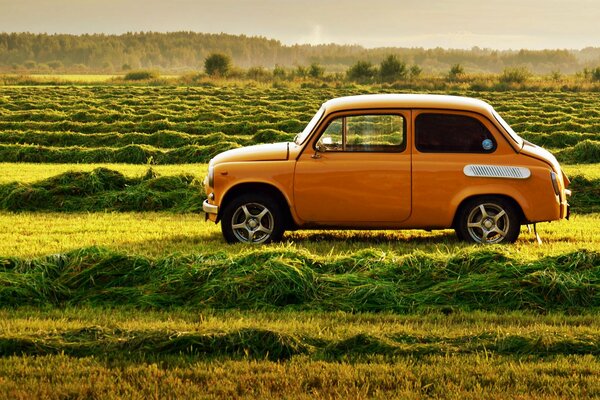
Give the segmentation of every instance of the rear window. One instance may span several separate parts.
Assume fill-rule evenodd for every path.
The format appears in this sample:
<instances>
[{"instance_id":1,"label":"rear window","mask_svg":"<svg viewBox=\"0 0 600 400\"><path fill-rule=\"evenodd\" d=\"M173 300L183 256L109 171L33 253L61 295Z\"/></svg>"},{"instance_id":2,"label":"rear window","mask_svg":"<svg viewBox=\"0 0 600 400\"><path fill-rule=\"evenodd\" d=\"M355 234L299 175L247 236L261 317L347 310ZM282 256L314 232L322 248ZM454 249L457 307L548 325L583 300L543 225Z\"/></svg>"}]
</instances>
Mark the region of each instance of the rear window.
<instances>
[{"instance_id":1,"label":"rear window","mask_svg":"<svg viewBox=\"0 0 600 400\"><path fill-rule=\"evenodd\" d=\"M415 134L416 148L421 152L458 153L492 153L496 148L496 142L493 136L489 131L478 119L463 115L444 114L432 113L425 113L417 116L415 123Z\"/></svg>"}]
</instances>

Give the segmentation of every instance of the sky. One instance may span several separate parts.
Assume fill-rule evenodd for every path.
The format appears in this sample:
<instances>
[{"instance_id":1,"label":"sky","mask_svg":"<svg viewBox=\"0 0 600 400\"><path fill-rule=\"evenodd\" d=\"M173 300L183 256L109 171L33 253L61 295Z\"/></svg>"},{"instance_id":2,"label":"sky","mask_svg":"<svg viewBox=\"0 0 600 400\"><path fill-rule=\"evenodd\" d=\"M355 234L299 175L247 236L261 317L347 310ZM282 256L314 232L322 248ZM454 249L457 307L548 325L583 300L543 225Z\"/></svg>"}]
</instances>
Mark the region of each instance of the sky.
<instances>
[{"instance_id":1,"label":"sky","mask_svg":"<svg viewBox=\"0 0 600 400\"><path fill-rule=\"evenodd\" d=\"M129 0L0 0L0 32L71 33L101 33L114 34L143 31L167 32L178 31L242 34L276 39L288 45L297 43L320 44L324 43L357 44L370 48L381 47L470 48L474 46L496 49L528 49L560 48L579 49L590 46L600 47L600 0L397 0Z\"/></svg>"}]
</instances>

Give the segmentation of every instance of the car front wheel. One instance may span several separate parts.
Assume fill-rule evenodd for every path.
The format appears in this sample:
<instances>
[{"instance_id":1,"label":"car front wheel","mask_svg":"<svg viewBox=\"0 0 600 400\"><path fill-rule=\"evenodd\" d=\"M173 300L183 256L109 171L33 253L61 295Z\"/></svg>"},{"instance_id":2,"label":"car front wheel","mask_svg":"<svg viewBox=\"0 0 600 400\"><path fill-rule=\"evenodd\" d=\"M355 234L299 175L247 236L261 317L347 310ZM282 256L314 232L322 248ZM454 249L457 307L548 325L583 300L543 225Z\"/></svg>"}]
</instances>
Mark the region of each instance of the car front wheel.
<instances>
[{"instance_id":1,"label":"car front wheel","mask_svg":"<svg viewBox=\"0 0 600 400\"><path fill-rule=\"evenodd\" d=\"M515 242L519 235L520 231L520 215L516 206L511 202L503 198L495 197L481 197L469 201L462 207L459 213L456 230L458 237L467 241L486 244L509 243Z\"/></svg>"},{"instance_id":2,"label":"car front wheel","mask_svg":"<svg viewBox=\"0 0 600 400\"><path fill-rule=\"evenodd\" d=\"M229 243L249 243L256 244L269 243L275 241L279 241L282 237L284 232L283 215L280 207L278 203L269 197L260 195L242 195L229 203L224 209L221 221L221 227L224 238Z\"/></svg>"}]
</instances>

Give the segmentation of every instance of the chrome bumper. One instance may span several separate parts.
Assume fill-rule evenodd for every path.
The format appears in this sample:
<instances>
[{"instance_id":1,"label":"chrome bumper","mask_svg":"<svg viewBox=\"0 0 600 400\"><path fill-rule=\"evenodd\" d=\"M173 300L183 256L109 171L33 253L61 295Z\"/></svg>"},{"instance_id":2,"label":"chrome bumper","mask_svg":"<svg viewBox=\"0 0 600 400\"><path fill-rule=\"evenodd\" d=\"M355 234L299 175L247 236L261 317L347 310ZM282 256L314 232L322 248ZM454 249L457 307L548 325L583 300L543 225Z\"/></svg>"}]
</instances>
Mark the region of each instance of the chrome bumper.
<instances>
[{"instance_id":1,"label":"chrome bumper","mask_svg":"<svg viewBox=\"0 0 600 400\"><path fill-rule=\"evenodd\" d=\"M208 214L218 214L218 206L214 205L208 203L208 199L203 202L203 206L202 207L204 212Z\"/></svg>"}]
</instances>

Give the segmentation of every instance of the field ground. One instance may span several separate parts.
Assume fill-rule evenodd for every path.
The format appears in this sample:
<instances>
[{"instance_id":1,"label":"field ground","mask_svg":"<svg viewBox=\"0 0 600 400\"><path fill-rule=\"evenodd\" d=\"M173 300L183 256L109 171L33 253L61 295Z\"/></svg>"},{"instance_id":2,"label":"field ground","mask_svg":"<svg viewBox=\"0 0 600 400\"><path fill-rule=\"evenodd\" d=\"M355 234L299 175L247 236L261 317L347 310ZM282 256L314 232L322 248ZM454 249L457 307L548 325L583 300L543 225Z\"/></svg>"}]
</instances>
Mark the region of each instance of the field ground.
<instances>
[{"instance_id":1,"label":"field ground","mask_svg":"<svg viewBox=\"0 0 600 400\"><path fill-rule=\"evenodd\" d=\"M324 100L342 95L398 89L361 87L285 88L215 84L195 87L93 86L0 87L0 205L0 217L0 398L383 398L480 398L559 399L600 398L600 211L600 92L451 92L488 100L522 136L555 152L580 193L572 199L579 207L570 220L537 225L543 241L539 246L525 228L516 244L484 247L458 243L452 231L302 231L286 233L282 243L258 247L225 244L217 225L204 222L198 206L208 159L217 152L242 145L287 140L300 130Z\"/></svg>"}]
</instances>

